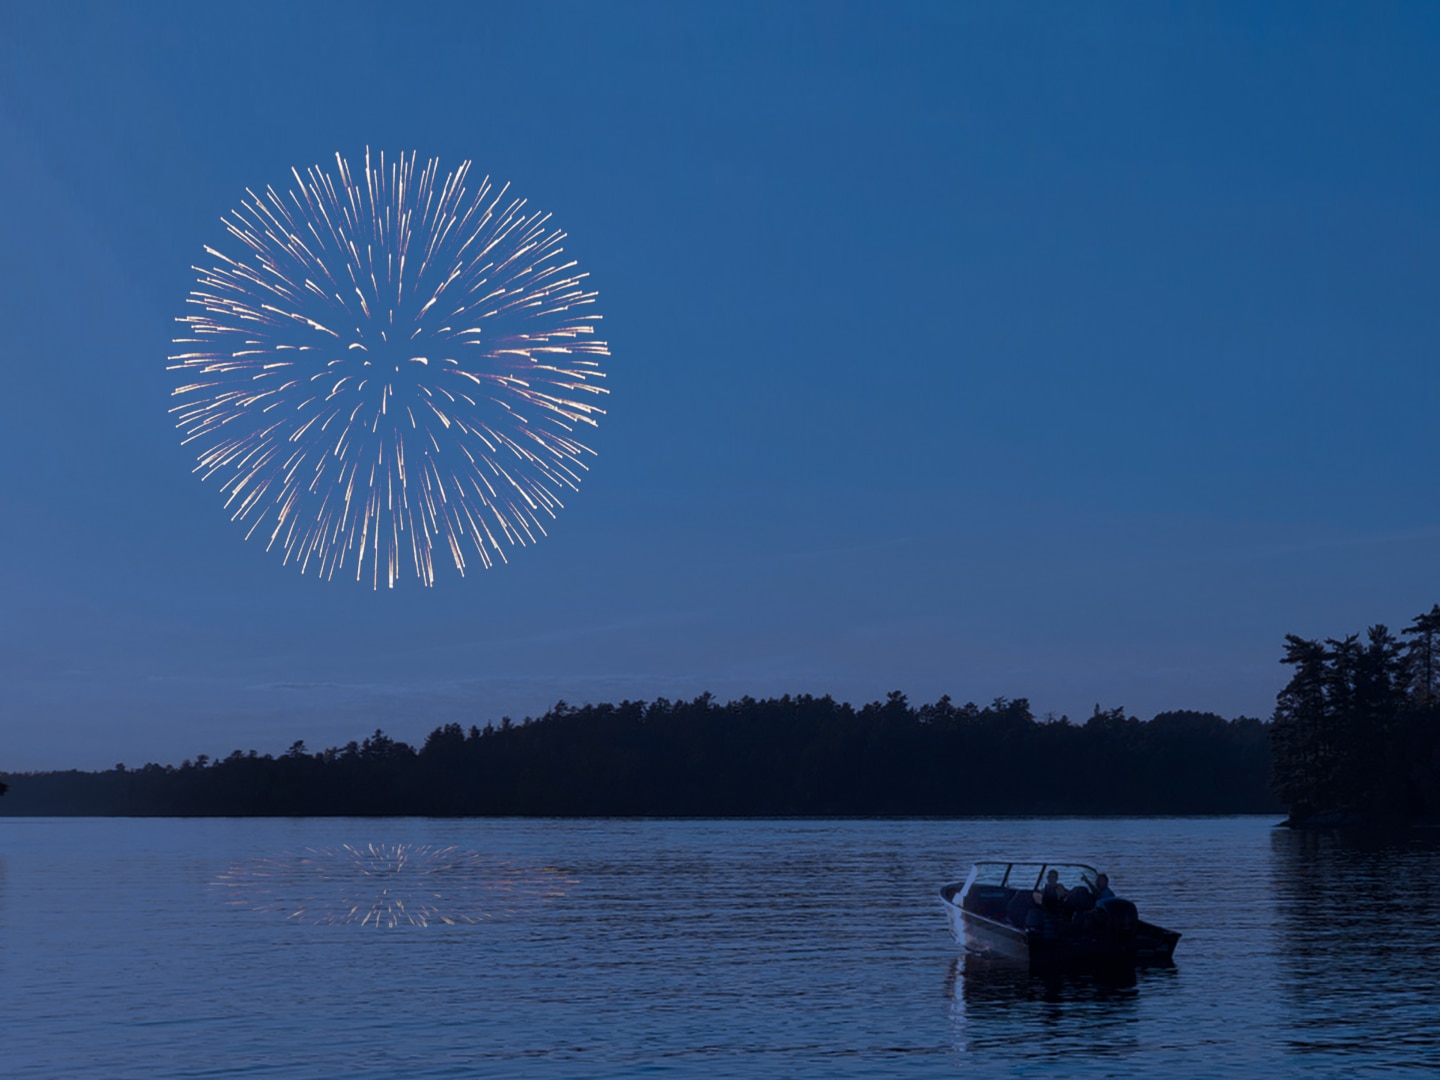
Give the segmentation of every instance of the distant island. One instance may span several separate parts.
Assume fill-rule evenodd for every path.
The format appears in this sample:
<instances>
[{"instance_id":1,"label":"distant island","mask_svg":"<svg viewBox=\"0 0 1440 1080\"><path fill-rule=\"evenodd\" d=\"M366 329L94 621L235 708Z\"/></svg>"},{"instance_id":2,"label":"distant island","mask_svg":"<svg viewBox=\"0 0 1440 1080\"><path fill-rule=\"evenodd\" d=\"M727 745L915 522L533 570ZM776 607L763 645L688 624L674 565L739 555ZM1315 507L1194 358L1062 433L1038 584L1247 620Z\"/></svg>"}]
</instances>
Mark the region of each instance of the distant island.
<instances>
[{"instance_id":1,"label":"distant island","mask_svg":"<svg viewBox=\"0 0 1440 1080\"><path fill-rule=\"evenodd\" d=\"M914 707L900 691L861 707L811 695L719 702L707 693L688 701L629 701L573 707L561 701L541 717L465 729L455 723L434 729L418 749L378 731L361 741L312 753L299 741L279 756L236 750L227 757L104 770L0 774L0 815L248 816L767 816L1192 815L1288 812L1292 827L1440 822L1440 608L1438 604L1396 636L1378 624L1361 636L1319 641L1287 635L1282 662L1295 668L1270 721L1186 710L1163 712L1146 721L1098 706L1086 721L1034 716L1025 697L957 706L948 697Z\"/></svg>"}]
</instances>

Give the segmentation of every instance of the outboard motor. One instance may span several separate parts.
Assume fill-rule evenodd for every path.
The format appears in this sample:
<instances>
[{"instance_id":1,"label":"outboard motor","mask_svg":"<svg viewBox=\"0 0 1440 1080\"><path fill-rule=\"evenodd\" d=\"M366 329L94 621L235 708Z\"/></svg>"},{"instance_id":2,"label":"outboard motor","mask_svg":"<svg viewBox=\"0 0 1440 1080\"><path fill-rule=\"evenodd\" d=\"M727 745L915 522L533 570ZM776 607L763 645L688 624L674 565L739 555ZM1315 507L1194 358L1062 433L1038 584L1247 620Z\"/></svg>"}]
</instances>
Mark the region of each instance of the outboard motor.
<instances>
[{"instance_id":1,"label":"outboard motor","mask_svg":"<svg viewBox=\"0 0 1440 1080\"><path fill-rule=\"evenodd\" d=\"M1108 932L1115 943L1123 947L1129 947L1133 945L1138 926L1138 910L1132 902L1117 898L1107 902L1104 908Z\"/></svg>"}]
</instances>

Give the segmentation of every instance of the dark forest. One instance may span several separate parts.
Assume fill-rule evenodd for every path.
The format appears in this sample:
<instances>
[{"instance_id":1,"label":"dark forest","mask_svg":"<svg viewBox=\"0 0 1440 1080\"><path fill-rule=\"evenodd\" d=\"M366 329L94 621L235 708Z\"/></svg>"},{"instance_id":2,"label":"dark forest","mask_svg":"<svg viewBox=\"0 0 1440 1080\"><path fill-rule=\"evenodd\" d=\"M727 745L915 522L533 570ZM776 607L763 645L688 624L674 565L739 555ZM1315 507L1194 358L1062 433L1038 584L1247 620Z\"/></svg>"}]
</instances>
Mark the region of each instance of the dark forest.
<instances>
[{"instance_id":1,"label":"dark forest","mask_svg":"<svg viewBox=\"0 0 1440 1080\"><path fill-rule=\"evenodd\" d=\"M1440 608L1438 604L1396 636L1381 624L1360 635L1316 640L1287 635L1281 662L1294 669L1269 722L1190 711L1163 712L1147 722L1098 706L1085 722L1035 717L1025 698L955 706L948 697L916 707L900 691L862 707L809 695L718 703L709 693L688 701L630 701L572 707L561 701L540 718L465 728L454 724L436 728L418 749L378 731L362 741L313 753L298 741L280 756L235 750L227 757L95 772L67 771L0 775L0 815L264 816L313 815L737 816L854 815L1176 815L1288 811L1293 826L1440 822Z\"/></svg>"},{"instance_id":2,"label":"dark forest","mask_svg":"<svg viewBox=\"0 0 1440 1080\"><path fill-rule=\"evenodd\" d=\"M1147 722L1099 707L1085 723L1035 719L1025 698L957 707L947 698L915 708L899 692L860 708L825 697L744 698L722 705L706 694L691 701L622 702L573 708L562 702L538 719L463 729L455 724L435 729L418 749L377 732L361 742L313 753L300 742L278 757L237 751L225 758L95 772L13 773L0 813L126 815L352 815L719 816L1077 814L1196 814L1276 811L1266 724L1248 717L1230 721L1209 713L1168 711Z\"/></svg>"}]
</instances>

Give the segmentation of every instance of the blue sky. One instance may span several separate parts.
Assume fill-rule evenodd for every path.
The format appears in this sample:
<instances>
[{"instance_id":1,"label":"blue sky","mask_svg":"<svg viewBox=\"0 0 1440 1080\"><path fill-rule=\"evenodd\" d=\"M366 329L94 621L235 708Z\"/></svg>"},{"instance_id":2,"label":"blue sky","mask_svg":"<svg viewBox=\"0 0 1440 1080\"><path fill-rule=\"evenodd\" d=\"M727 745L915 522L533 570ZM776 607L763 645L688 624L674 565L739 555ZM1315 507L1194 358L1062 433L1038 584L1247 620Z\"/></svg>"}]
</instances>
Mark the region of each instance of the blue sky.
<instances>
[{"instance_id":1,"label":"blue sky","mask_svg":"<svg viewBox=\"0 0 1440 1080\"><path fill-rule=\"evenodd\" d=\"M1028 696L1037 711L1084 717L1094 705L1267 714L1285 675L1277 660L1284 632L1324 636L1407 619L1440 599L1440 517L1433 498L1440 168L1432 105L1440 96L1440 12L1427 5L874 4L208 5L6 5L0 12L0 454L0 767L96 766L349 741L377 727L416 740L434 725L537 713L554 701L825 691L858 702L901 688L914 699ZM555 214L601 295L612 393L593 472L545 541L491 571L383 592L298 575L229 522L170 425L166 355L195 264L245 190L367 146L474 163Z\"/></svg>"}]
</instances>

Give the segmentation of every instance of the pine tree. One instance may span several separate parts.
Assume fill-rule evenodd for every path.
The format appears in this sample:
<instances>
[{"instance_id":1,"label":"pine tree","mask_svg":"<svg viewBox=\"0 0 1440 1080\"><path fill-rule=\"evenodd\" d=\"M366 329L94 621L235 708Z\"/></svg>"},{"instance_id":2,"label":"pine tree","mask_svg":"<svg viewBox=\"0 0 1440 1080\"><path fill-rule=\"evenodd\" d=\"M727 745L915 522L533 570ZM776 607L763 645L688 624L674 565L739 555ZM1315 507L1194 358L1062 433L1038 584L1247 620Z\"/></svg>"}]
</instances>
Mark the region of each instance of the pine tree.
<instances>
[{"instance_id":1,"label":"pine tree","mask_svg":"<svg viewBox=\"0 0 1440 1080\"><path fill-rule=\"evenodd\" d=\"M1320 642L1286 634L1286 650L1281 662L1294 667L1293 677L1278 696L1271 731L1272 755L1272 785L1280 801L1290 808L1292 817L1303 817L1322 803L1325 778L1322 768L1326 712L1327 650Z\"/></svg>"},{"instance_id":2,"label":"pine tree","mask_svg":"<svg viewBox=\"0 0 1440 1080\"><path fill-rule=\"evenodd\" d=\"M1411 638L1405 648L1406 681L1411 700L1423 712L1440 706L1440 605L1433 605L1429 613L1416 616L1409 627L1402 630L1402 636Z\"/></svg>"}]
</instances>

